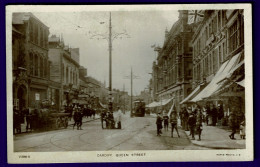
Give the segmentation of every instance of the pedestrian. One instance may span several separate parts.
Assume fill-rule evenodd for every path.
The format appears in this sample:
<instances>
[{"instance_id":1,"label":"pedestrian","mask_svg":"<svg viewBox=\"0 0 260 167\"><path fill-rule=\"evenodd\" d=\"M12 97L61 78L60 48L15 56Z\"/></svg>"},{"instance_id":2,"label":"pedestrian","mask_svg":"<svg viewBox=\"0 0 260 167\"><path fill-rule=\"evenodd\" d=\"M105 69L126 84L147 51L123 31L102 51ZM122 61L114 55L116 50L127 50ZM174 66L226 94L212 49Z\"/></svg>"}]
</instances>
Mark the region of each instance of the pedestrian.
<instances>
[{"instance_id":1,"label":"pedestrian","mask_svg":"<svg viewBox=\"0 0 260 167\"><path fill-rule=\"evenodd\" d=\"M166 131L168 131L169 120L169 116L165 113L164 117L163 115L164 129Z\"/></svg>"},{"instance_id":2,"label":"pedestrian","mask_svg":"<svg viewBox=\"0 0 260 167\"><path fill-rule=\"evenodd\" d=\"M182 107L180 112L179 113L180 123L181 127L184 127L183 121L183 117L184 109L186 107Z\"/></svg>"},{"instance_id":3,"label":"pedestrian","mask_svg":"<svg viewBox=\"0 0 260 167\"><path fill-rule=\"evenodd\" d=\"M193 112L191 113L190 114L188 120L188 125L190 130L190 134L192 137L191 141L192 140L195 140L194 134L196 122L195 114Z\"/></svg>"},{"instance_id":4,"label":"pedestrian","mask_svg":"<svg viewBox=\"0 0 260 167\"><path fill-rule=\"evenodd\" d=\"M120 129L121 129L122 113L122 112L120 108L121 107L118 107L117 116L117 128Z\"/></svg>"},{"instance_id":5,"label":"pedestrian","mask_svg":"<svg viewBox=\"0 0 260 167\"><path fill-rule=\"evenodd\" d=\"M83 112L80 108L79 110L79 116L78 120L79 118L78 122L79 120L78 125L78 129L80 130L84 130L82 128L82 124Z\"/></svg>"},{"instance_id":6,"label":"pedestrian","mask_svg":"<svg viewBox=\"0 0 260 167\"><path fill-rule=\"evenodd\" d=\"M201 111L199 107L197 110L196 119L196 131L198 135L199 139L198 137L198 141L202 140L201 139L202 125L202 116L203 116Z\"/></svg>"},{"instance_id":7,"label":"pedestrian","mask_svg":"<svg viewBox=\"0 0 260 167\"><path fill-rule=\"evenodd\" d=\"M19 111L17 110L15 106L13 108L13 134L19 133Z\"/></svg>"},{"instance_id":8,"label":"pedestrian","mask_svg":"<svg viewBox=\"0 0 260 167\"><path fill-rule=\"evenodd\" d=\"M170 116L171 130L171 136L173 139L173 132L175 128L176 131L179 138L180 136L178 130L178 126L177 128L178 125L177 124L178 120L177 122L178 118L177 111L175 110L173 110Z\"/></svg>"},{"instance_id":9,"label":"pedestrian","mask_svg":"<svg viewBox=\"0 0 260 167\"><path fill-rule=\"evenodd\" d=\"M161 136L162 132L161 133L162 125L162 118L160 114L161 114L160 111L157 115L156 123L157 127L157 136Z\"/></svg>"},{"instance_id":10,"label":"pedestrian","mask_svg":"<svg viewBox=\"0 0 260 167\"><path fill-rule=\"evenodd\" d=\"M82 118L83 114L79 111L79 109L75 107L74 110L74 121L73 130L75 126L77 126L77 130L82 130L81 125L82 127Z\"/></svg>"},{"instance_id":11,"label":"pedestrian","mask_svg":"<svg viewBox=\"0 0 260 167\"><path fill-rule=\"evenodd\" d=\"M230 127L232 131L230 135L229 134L230 139L235 140L236 138L234 136L236 132L237 128L237 117L235 113L235 108L233 107L229 115L229 127Z\"/></svg>"},{"instance_id":12,"label":"pedestrian","mask_svg":"<svg viewBox=\"0 0 260 167\"><path fill-rule=\"evenodd\" d=\"M102 129L104 129L104 127L103 123L106 119L106 114L105 109L102 109L101 115L100 118L101 116L101 121ZM106 126L106 128L107 128L107 127Z\"/></svg>"},{"instance_id":13,"label":"pedestrian","mask_svg":"<svg viewBox=\"0 0 260 167\"><path fill-rule=\"evenodd\" d=\"M213 103L213 108L211 112L212 112L212 125L215 126L216 126L217 121L218 113L217 109Z\"/></svg>"},{"instance_id":14,"label":"pedestrian","mask_svg":"<svg viewBox=\"0 0 260 167\"><path fill-rule=\"evenodd\" d=\"M113 114L113 112L108 112L108 118L107 116L108 121L108 125L109 129L114 129L115 127L115 122Z\"/></svg>"},{"instance_id":15,"label":"pedestrian","mask_svg":"<svg viewBox=\"0 0 260 167\"><path fill-rule=\"evenodd\" d=\"M26 132L28 132L29 128L31 132L32 130L32 115L29 110L28 108L28 113L26 113L26 124L27 122L26 127Z\"/></svg>"},{"instance_id":16,"label":"pedestrian","mask_svg":"<svg viewBox=\"0 0 260 167\"><path fill-rule=\"evenodd\" d=\"M246 126L245 125L245 121L242 121L240 124L240 137L241 139L245 139L245 134L246 136L245 132Z\"/></svg>"}]
</instances>

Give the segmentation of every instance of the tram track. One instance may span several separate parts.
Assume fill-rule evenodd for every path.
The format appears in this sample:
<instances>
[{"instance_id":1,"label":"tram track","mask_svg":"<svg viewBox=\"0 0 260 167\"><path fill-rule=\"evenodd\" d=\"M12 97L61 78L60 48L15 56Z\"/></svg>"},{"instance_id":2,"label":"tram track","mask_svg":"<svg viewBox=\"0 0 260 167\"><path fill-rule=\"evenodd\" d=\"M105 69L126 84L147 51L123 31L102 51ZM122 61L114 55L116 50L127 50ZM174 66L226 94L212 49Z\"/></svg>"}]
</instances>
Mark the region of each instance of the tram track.
<instances>
[{"instance_id":1,"label":"tram track","mask_svg":"<svg viewBox=\"0 0 260 167\"><path fill-rule=\"evenodd\" d=\"M69 137L58 138L56 137L63 134L60 134L68 131L72 129L67 129L64 131L58 133L50 137L47 142L37 145L30 147L25 148L16 151L19 152L29 150L36 148L45 147L43 146L51 145L56 148L60 149L60 151L73 151L77 149L78 147L76 146L83 146L88 148L88 146L92 145L99 145L99 143L101 143L105 142L107 138L116 138L112 136L125 135L127 135L130 131L131 135L122 141L114 143L106 149L105 147L104 150L110 150L120 145L125 142L129 141L130 140L135 136L139 134L146 129L146 127L151 125L150 121L145 122L145 125L142 127L138 127L138 129L134 129L132 130L127 127L132 127L136 125L136 120L132 120L132 118L128 121L124 121L128 123L123 125L124 128L120 130L114 129L104 129L104 131L110 131L109 134L104 134L107 136L93 140L93 136L90 134L89 136L90 130L82 132L84 133L79 133L75 135L74 134L67 136ZM71 139L77 141L81 142L80 143L75 145L75 149L74 147L67 144L62 143L62 141L70 140ZM83 137L83 136L88 136L84 138ZM98 119L94 120L97 121ZM95 130L97 129L92 129Z\"/></svg>"}]
</instances>

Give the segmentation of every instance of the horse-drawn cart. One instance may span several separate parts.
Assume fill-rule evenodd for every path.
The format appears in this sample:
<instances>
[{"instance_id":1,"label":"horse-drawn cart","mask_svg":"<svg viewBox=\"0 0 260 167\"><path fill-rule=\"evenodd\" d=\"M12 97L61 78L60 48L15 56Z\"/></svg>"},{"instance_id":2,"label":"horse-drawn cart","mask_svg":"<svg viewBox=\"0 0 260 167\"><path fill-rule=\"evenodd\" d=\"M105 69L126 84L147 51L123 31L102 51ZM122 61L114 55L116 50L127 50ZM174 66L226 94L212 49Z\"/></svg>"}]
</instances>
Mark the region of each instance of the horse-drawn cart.
<instances>
[{"instance_id":1,"label":"horse-drawn cart","mask_svg":"<svg viewBox=\"0 0 260 167\"><path fill-rule=\"evenodd\" d=\"M57 129L62 127L67 128L68 126L68 120L70 113L51 113L50 116L52 119L55 119L55 128Z\"/></svg>"},{"instance_id":2,"label":"horse-drawn cart","mask_svg":"<svg viewBox=\"0 0 260 167\"><path fill-rule=\"evenodd\" d=\"M45 130L58 129L62 127L67 128L69 119L71 117L71 113L61 112L60 112L55 108L53 108L47 100L46 100L41 103L41 109L34 109L32 113L30 114L34 129Z\"/></svg>"}]
</instances>

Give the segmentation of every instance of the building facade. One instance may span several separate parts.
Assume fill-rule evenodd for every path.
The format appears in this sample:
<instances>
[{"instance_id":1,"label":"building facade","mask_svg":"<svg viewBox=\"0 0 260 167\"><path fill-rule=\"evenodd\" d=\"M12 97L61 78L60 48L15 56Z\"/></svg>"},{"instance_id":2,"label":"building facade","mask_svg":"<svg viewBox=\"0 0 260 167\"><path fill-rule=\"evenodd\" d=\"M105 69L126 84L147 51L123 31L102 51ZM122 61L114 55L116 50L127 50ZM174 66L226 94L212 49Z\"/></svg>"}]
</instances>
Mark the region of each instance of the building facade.
<instances>
[{"instance_id":1,"label":"building facade","mask_svg":"<svg viewBox=\"0 0 260 167\"><path fill-rule=\"evenodd\" d=\"M31 13L13 13L12 21L13 29L13 74L14 78L13 92L14 104L20 109L24 107L37 108L42 100L48 99L49 75L49 66L50 64L48 58L48 42L49 28L36 17ZM19 40L19 44L17 43Z\"/></svg>"},{"instance_id":2,"label":"building facade","mask_svg":"<svg viewBox=\"0 0 260 167\"><path fill-rule=\"evenodd\" d=\"M71 103L77 99L77 96L79 92L79 87L80 83L79 78L79 67L80 69L79 60L79 49L77 48L68 48L70 47L64 45L64 42L62 38L55 36L57 35L52 35L49 39L49 50L48 54L50 62L51 62L50 71L50 80L54 82L59 83L60 90L59 95L59 101L61 105L61 106L65 106Z\"/></svg>"},{"instance_id":3,"label":"building facade","mask_svg":"<svg viewBox=\"0 0 260 167\"><path fill-rule=\"evenodd\" d=\"M226 112L236 105L236 110L244 112L244 88L241 83L244 79L245 72L244 71L244 21L243 10L206 10L203 21L197 29L193 37L192 43L193 49L193 89L204 83L207 85L197 96L191 100L195 102L203 102L216 105L219 104L223 104Z\"/></svg>"},{"instance_id":4,"label":"building facade","mask_svg":"<svg viewBox=\"0 0 260 167\"><path fill-rule=\"evenodd\" d=\"M157 61L153 65L153 80L152 82L154 95L157 101L173 98L178 111L180 108L179 102L191 92L192 70L192 48L191 41L193 33L194 33L193 26L187 24L188 18L188 11L179 11L179 17L178 21L174 23L170 31L165 30L165 39L163 47L159 49L157 47L158 54Z\"/></svg>"}]
</instances>

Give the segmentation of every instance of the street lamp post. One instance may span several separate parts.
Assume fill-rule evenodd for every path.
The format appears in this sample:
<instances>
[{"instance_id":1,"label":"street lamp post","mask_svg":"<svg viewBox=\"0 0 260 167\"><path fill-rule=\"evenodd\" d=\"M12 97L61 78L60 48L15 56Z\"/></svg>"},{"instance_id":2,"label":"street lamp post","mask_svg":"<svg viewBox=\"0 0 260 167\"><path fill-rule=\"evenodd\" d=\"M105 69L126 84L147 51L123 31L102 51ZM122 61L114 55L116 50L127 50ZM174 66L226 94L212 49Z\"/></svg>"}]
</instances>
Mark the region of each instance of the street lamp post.
<instances>
[{"instance_id":1,"label":"street lamp post","mask_svg":"<svg viewBox=\"0 0 260 167\"><path fill-rule=\"evenodd\" d=\"M110 11L109 26L109 111L112 112L112 106L113 108L112 104L113 106L112 101L112 38L111 40L112 36L112 32L111 17L111 13Z\"/></svg>"},{"instance_id":2,"label":"street lamp post","mask_svg":"<svg viewBox=\"0 0 260 167\"><path fill-rule=\"evenodd\" d=\"M126 31L120 33L116 33L112 34L112 24L111 11L109 14L109 32L108 36L105 34L99 34L95 32L93 33L89 32L91 33L91 39L96 38L106 39L108 41L109 51L109 101L108 105L109 107L109 111L113 112L112 111L113 104L112 101L112 44L113 40L119 38L117 37L123 38L119 36L125 35L127 38L131 38L130 37L126 32ZM105 22L101 22L102 25Z\"/></svg>"}]
</instances>

